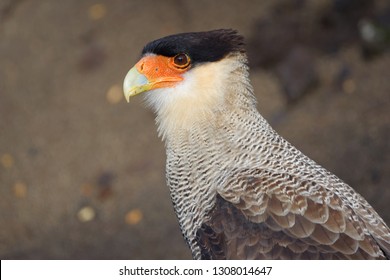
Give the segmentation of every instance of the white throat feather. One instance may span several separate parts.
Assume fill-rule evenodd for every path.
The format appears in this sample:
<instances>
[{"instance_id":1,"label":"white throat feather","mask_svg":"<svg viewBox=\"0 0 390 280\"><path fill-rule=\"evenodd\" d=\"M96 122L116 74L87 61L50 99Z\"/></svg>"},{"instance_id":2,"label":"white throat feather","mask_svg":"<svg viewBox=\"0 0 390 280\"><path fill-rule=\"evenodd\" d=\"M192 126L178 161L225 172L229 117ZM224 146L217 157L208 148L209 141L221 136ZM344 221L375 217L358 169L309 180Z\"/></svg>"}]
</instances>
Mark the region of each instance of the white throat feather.
<instances>
[{"instance_id":1,"label":"white throat feather","mask_svg":"<svg viewBox=\"0 0 390 280\"><path fill-rule=\"evenodd\" d=\"M241 55L232 55L216 62L204 63L195 67L184 74L184 80L174 87L156 89L146 93L146 104L156 112L156 120L159 135L164 140L170 135L176 131L181 130L191 130L193 126L202 123L206 121L211 123L217 112L222 111L228 104L233 105L235 97L231 95L242 93L238 88L245 88L244 92L253 92L249 84L248 74L245 57ZM254 98L248 98L254 103Z\"/></svg>"}]
</instances>

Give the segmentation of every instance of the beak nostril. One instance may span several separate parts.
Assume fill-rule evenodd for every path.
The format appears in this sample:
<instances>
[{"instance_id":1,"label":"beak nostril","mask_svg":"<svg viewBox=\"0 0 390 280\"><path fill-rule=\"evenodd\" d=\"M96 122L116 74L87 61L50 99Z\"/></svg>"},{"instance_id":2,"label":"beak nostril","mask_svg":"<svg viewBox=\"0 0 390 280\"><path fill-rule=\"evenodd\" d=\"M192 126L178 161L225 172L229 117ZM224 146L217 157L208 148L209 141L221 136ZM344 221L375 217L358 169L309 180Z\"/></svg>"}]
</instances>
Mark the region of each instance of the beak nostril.
<instances>
[{"instance_id":1,"label":"beak nostril","mask_svg":"<svg viewBox=\"0 0 390 280\"><path fill-rule=\"evenodd\" d=\"M144 64L143 62L140 66L140 71L143 71L144 65Z\"/></svg>"}]
</instances>

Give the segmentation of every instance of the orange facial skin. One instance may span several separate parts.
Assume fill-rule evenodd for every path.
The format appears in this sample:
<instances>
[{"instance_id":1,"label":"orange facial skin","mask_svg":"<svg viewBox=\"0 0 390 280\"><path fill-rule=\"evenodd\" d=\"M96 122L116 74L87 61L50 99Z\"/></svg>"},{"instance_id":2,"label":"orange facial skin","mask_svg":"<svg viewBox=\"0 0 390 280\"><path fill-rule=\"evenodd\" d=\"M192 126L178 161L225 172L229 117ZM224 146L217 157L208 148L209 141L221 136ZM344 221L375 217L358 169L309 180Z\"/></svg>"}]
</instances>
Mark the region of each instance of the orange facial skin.
<instances>
[{"instance_id":1,"label":"orange facial skin","mask_svg":"<svg viewBox=\"0 0 390 280\"><path fill-rule=\"evenodd\" d=\"M188 55L187 57L189 62L183 65L179 65L174 62L177 62L176 56L174 57L167 57L159 55L149 55L142 58L135 66L139 73L143 74L149 82L151 87L150 89L153 89L165 87L173 87L176 83L181 81L184 79L182 75L189 69L190 63Z\"/></svg>"}]
</instances>

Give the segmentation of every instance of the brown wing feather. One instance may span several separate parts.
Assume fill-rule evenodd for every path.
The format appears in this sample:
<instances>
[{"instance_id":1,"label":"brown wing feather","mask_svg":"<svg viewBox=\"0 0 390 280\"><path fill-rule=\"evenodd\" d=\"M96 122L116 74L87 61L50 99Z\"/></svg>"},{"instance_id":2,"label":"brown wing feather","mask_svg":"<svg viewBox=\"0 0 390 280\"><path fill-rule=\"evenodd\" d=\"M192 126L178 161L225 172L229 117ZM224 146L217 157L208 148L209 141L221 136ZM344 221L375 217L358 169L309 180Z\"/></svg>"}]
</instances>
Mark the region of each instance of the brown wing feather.
<instances>
[{"instance_id":1,"label":"brown wing feather","mask_svg":"<svg viewBox=\"0 0 390 280\"><path fill-rule=\"evenodd\" d=\"M273 188L269 188L265 179L270 176L271 171L257 170L251 174L247 171L235 175L233 180L227 182L229 188L221 188L217 197L216 205L204 227L214 234L209 242L199 240L205 250L219 257L238 259L380 259L389 258L390 252L390 232L382 220L365 200L359 196L357 202L362 204L351 205L345 202L343 197L336 192L332 192L320 184L306 180L302 182L290 175L277 174L278 178L286 176L285 180L279 180L278 183L271 182ZM293 190L288 184L289 180L299 184ZM203 235L208 236L207 231L203 230ZM369 210L355 210L364 207ZM214 245L218 250L213 249ZM288 196L284 195L289 192Z\"/></svg>"},{"instance_id":2,"label":"brown wing feather","mask_svg":"<svg viewBox=\"0 0 390 280\"><path fill-rule=\"evenodd\" d=\"M221 259L226 259L224 252L225 251L223 247L225 242L224 243L224 238L223 234L219 233L219 234L214 231L209 225L203 224L201 228L197 231L196 238L197 242L201 249L201 259L212 259L216 260Z\"/></svg>"}]
</instances>

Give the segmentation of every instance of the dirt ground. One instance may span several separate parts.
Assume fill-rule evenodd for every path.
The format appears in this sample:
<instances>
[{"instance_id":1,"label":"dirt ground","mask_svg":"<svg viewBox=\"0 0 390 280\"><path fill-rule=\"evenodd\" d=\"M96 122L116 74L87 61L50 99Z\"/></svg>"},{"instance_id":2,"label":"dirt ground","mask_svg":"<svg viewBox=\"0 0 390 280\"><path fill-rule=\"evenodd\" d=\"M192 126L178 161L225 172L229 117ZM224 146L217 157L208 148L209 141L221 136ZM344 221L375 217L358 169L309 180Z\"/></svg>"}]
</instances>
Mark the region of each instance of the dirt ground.
<instances>
[{"instance_id":1,"label":"dirt ground","mask_svg":"<svg viewBox=\"0 0 390 280\"><path fill-rule=\"evenodd\" d=\"M388 1L338 0L306 1L302 0L224 1L198 1L172 0L168 1L86 0L50 1L0 0L0 259L189 259L191 255L182 238L165 183L165 156L164 145L157 136L153 114L142 105L142 97L133 98L128 105L122 96L122 81L127 72L138 59L143 45L152 40L173 33L233 27L246 37L251 67L251 77L260 110L277 131L306 154L351 185L368 200L390 225L390 84L389 77L390 5Z\"/></svg>"}]
</instances>

